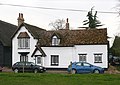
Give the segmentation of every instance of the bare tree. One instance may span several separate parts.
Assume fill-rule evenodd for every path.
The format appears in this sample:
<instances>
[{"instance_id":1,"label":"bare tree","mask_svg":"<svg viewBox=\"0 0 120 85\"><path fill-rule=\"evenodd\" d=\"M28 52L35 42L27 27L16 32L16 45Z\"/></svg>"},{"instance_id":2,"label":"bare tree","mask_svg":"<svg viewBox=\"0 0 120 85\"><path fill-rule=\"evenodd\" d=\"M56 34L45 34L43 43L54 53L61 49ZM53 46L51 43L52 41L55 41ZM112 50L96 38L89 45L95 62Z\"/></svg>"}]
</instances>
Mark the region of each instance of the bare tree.
<instances>
[{"instance_id":1,"label":"bare tree","mask_svg":"<svg viewBox=\"0 0 120 85\"><path fill-rule=\"evenodd\" d=\"M53 22L49 23L49 26L53 26L51 27L56 30L63 29L65 28L65 20L61 19L57 19Z\"/></svg>"}]
</instances>

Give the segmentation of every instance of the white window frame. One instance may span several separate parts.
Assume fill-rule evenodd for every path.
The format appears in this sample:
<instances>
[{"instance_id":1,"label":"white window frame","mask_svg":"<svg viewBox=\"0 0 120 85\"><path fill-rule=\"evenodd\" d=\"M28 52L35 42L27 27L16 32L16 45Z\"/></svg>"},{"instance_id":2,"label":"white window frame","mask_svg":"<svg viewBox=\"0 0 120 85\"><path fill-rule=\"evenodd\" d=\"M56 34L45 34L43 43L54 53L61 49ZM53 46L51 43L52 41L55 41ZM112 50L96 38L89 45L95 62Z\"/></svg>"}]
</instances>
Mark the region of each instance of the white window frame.
<instances>
[{"instance_id":1,"label":"white window frame","mask_svg":"<svg viewBox=\"0 0 120 85\"><path fill-rule=\"evenodd\" d=\"M79 56L79 61L82 62L86 62L87 58L87 54L78 54Z\"/></svg>"},{"instance_id":2,"label":"white window frame","mask_svg":"<svg viewBox=\"0 0 120 85\"><path fill-rule=\"evenodd\" d=\"M20 58L20 62L28 62L28 56L22 56L21 54Z\"/></svg>"},{"instance_id":3,"label":"white window frame","mask_svg":"<svg viewBox=\"0 0 120 85\"><path fill-rule=\"evenodd\" d=\"M98 54L94 54L94 63L102 63L102 55L103 57L102 53L96 53Z\"/></svg>"},{"instance_id":4,"label":"white window frame","mask_svg":"<svg viewBox=\"0 0 120 85\"><path fill-rule=\"evenodd\" d=\"M59 55L51 55L51 66L58 66L59 64Z\"/></svg>"},{"instance_id":5,"label":"white window frame","mask_svg":"<svg viewBox=\"0 0 120 85\"><path fill-rule=\"evenodd\" d=\"M37 57L37 64L41 64L41 57Z\"/></svg>"},{"instance_id":6,"label":"white window frame","mask_svg":"<svg viewBox=\"0 0 120 85\"><path fill-rule=\"evenodd\" d=\"M52 39L52 45L55 46L59 45L60 44L60 40L57 36L53 36Z\"/></svg>"},{"instance_id":7,"label":"white window frame","mask_svg":"<svg viewBox=\"0 0 120 85\"><path fill-rule=\"evenodd\" d=\"M30 49L30 38L18 38L18 49Z\"/></svg>"}]
</instances>

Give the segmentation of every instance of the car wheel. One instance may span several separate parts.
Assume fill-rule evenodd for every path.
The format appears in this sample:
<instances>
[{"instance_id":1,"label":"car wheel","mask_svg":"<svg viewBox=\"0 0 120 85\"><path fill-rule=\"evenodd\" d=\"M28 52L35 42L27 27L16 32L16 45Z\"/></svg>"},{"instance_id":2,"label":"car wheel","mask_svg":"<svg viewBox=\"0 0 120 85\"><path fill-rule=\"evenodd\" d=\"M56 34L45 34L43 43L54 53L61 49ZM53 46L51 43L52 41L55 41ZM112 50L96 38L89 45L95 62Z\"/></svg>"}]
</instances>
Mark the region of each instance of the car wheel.
<instances>
[{"instance_id":1,"label":"car wheel","mask_svg":"<svg viewBox=\"0 0 120 85\"><path fill-rule=\"evenodd\" d=\"M17 73L18 73L19 70L18 69L14 69L14 72Z\"/></svg>"},{"instance_id":2,"label":"car wheel","mask_svg":"<svg viewBox=\"0 0 120 85\"><path fill-rule=\"evenodd\" d=\"M38 73L38 69L34 69L34 73Z\"/></svg>"},{"instance_id":3,"label":"car wheel","mask_svg":"<svg viewBox=\"0 0 120 85\"><path fill-rule=\"evenodd\" d=\"M74 74L76 74L76 70L74 69L72 69L71 73Z\"/></svg>"},{"instance_id":4,"label":"car wheel","mask_svg":"<svg viewBox=\"0 0 120 85\"><path fill-rule=\"evenodd\" d=\"M96 69L95 68L94 73L100 73L100 71Z\"/></svg>"}]
</instances>

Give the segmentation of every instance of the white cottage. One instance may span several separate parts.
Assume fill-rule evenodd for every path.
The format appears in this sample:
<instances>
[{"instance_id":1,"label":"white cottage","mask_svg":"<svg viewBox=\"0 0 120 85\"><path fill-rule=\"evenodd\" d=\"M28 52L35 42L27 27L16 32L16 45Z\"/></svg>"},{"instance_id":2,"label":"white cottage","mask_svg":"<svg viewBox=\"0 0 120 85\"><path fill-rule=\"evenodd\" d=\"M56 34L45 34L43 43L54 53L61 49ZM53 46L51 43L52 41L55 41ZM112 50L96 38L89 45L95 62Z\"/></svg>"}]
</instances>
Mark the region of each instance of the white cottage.
<instances>
[{"instance_id":1,"label":"white cottage","mask_svg":"<svg viewBox=\"0 0 120 85\"><path fill-rule=\"evenodd\" d=\"M79 61L88 62L94 65L99 66L103 68L108 68L108 48L107 33L107 29L92 29L94 30L87 29L79 30L81 29L75 30L70 30L68 20L67 21L66 25L66 29L56 30L47 31L47 30L31 25L24 23L23 14L19 14L18 21L18 28L12 37L12 64L19 61L30 61L43 66L47 68L54 69L66 69L70 63L71 62Z\"/></svg>"}]
</instances>

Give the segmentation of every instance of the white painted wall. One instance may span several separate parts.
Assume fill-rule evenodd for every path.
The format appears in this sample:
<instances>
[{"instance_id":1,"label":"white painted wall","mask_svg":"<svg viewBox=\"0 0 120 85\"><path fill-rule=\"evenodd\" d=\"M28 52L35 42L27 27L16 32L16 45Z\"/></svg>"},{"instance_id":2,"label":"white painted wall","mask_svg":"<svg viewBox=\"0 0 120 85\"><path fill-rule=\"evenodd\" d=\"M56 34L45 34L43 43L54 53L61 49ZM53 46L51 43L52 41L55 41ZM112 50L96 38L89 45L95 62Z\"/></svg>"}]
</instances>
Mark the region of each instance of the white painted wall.
<instances>
[{"instance_id":1,"label":"white painted wall","mask_svg":"<svg viewBox=\"0 0 120 85\"><path fill-rule=\"evenodd\" d=\"M87 62L91 63L91 64L105 68L109 67L108 66L108 62L107 53L108 53L107 49L107 45L76 45L73 47L42 47L43 51L45 52L47 56L46 57L42 57L43 66L45 66L47 68L67 68L71 61L73 62L78 61L79 61L79 55L77 54L85 54L83 53L87 54ZM22 27L21 28L15 36L12 41L12 65L16 62L20 61L20 54L17 53L20 52L31 52L28 55L28 61L35 62L34 57L31 57L31 56L35 49L35 46L37 42L37 40L33 38L33 37L24 26ZM18 36L20 32L27 32L30 37L30 49L18 49L18 41L17 36ZM59 55L59 66L51 66L51 55ZM102 59L102 63L94 63L94 53L102 53L103 55ZM39 55L37 54L41 55L41 53L37 51L36 54Z\"/></svg>"},{"instance_id":2,"label":"white painted wall","mask_svg":"<svg viewBox=\"0 0 120 85\"><path fill-rule=\"evenodd\" d=\"M33 37L28 31L25 27L26 26L22 26L18 32L16 34L12 40L12 65L16 62L20 61L20 54L17 53L20 52L30 52L28 55L28 61L33 61L33 57L32 59L31 56L35 49L35 46L37 42L37 40L33 38ZM18 39L17 38L20 32L27 32L30 37L30 49L18 49Z\"/></svg>"},{"instance_id":3,"label":"white painted wall","mask_svg":"<svg viewBox=\"0 0 120 85\"><path fill-rule=\"evenodd\" d=\"M48 68L67 68L71 61L74 62L80 61L79 60L79 55L77 54L85 54L83 53L87 54L87 62L97 66L99 66L103 68L108 68L108 64L107 51L107 45L76 45L73 47L42 47L42 48L46 54L47 55L44 59L44 66ZM59 55L59 66L51 66L51 55ZM102 63L94 63L94 54L96 53L100 53L104 54L102 56Z\"/></svg>"},{"instance_id":4,"label":"white painted wall","mask_svg":"<svg viewBox=\"0 0 120 85\"><path fill-rule=\"evenodd\" d=\"M79 55L77 54L85 54L83 53L87 54L87 62L97 66L99 66L103 68L108 68L108 58L106 57L108 57L107 53L108 53L107 45L75 45L75 50L76 48L75 55L75 56L73 60L78 61L79 61ZM103 54L102 57L102 63L94 63L94 54L97 53L102 53Z\"/></svg>"},{"instance_id":5,"label":"white painted wall","mask_svg":"<svg viewBox=\"0 0 120 85\"><path fill-rule=\"evenodd\" d=\"M47 55L44 59L44 66L48 68L67 68L70 63L71 59L72 61L73 52L73 48L71 47L42 47L43 50L46 54ZM51 55L59 55L59 66L51 66Z\"/></svg>"}]
</instances>

